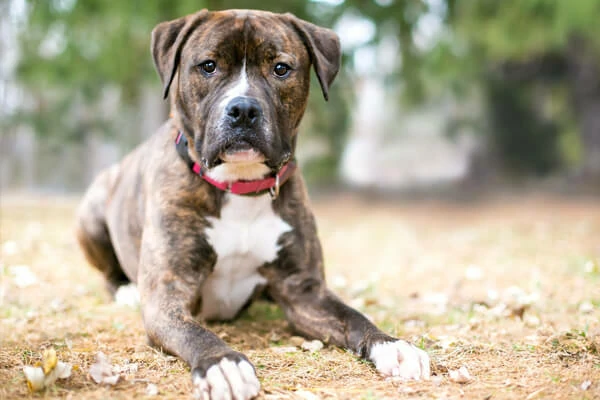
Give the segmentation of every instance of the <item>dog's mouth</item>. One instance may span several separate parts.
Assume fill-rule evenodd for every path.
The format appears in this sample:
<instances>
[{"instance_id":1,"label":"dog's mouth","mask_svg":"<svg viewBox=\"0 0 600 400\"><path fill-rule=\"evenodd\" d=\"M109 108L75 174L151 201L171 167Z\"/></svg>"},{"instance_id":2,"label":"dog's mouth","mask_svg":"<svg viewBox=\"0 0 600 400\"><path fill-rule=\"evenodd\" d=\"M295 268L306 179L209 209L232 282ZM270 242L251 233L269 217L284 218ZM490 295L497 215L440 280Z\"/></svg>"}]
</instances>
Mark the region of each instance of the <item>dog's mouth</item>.
<instances>
[{"instance_id":1,"label":"dog's mouth","mask_svg":"<svg viewBox=\"0 0 600 400\"><path fill-rule=\"evenodd\" d=\"M265 162L266 158L263 153L258 150L245 141L240 141L228 146L219 154L219 161L227 163L243 163L247 164L254 163L261 163Z\"/></svg>"}]
</instances>

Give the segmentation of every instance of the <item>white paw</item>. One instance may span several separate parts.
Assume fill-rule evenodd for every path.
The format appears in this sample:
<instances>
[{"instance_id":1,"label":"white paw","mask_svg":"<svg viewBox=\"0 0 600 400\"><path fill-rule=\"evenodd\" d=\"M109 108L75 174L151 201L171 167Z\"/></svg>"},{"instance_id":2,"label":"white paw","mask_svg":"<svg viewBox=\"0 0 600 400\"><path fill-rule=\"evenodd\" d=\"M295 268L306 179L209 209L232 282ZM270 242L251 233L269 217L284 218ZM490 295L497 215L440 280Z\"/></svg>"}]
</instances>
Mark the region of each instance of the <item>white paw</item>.
<instances>
[{"instance_id":1,"label":"white paw","mask_svg":"<svg viewBox=\"0 0 600 400\"><path fill-rule=\"evenodd\" d=\"M125 306L133 308L137 308L140 303L140 296L136 284L131 283L126 285L120 286L117 290L114 296L115 299L115 303L121 306Z\"/></svg>"},{"instance_id":2,"label":"white paw","mask_svg":"<svg viewBox=\"0 0 600 400\"><path fill-rule=\"evenodd\" d=\"M260 384L252 366L246 361L242 361L236 364L235 362L224 358L219 363L209 368L204 378L199 377L195 377L193 381L193 394L195 399L208 400L248 400L258 396L260 389Z\"/></svg>"},{"instance_id":3,"label":"white paw","mask_svg":"<svg viewBox=\"0 0 600 400\"><path fill-rule=\"evenodd\" d=\"M387 377L397 377L407 380L412 380L429 379L430 375L430 359L426 352L407 342L402 340L390 342L378 343L372 346L369 354L369 358L375 365L378 372Z\"/></svg>"}]
</instances>

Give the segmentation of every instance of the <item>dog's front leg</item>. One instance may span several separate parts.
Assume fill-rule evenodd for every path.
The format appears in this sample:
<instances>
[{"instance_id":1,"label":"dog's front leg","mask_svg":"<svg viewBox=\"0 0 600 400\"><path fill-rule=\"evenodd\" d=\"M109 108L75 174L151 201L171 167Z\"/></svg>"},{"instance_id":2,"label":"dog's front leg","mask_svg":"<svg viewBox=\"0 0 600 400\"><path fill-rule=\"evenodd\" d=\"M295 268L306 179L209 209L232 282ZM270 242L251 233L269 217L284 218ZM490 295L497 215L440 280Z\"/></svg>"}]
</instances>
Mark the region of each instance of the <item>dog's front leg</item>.
<instances>
[{"instance_id":1,"label":"dog's front leg","mask_svg":"<svg viewBox=\"0 0 600 400\"><path fill-rule=\"evenodd\" d=\"M405 341L394 338L382 332L363 315L345 304L329 291L318 271L305 271L303 271L274 282L270 289L272 297L280 304L293 328L301 334L349 349L364 358L373 362L377 370L384 376L395 376L405 379L428 379L430 374L430 360L426 352Z\"/></svg>"},{"instance_id":2,"label":"dog's front leg","mask_svg":"<svg viewBox=\"0 0 600 400\"><path fill-rule=\"evenodd\" d=\"M192 316L198 303L201 286L210 268L190 265L199 261L197 254L190 254L185 247L186 242L174 242L180 244L175 248L154 247L143 243L138 285L140 290L143 320L150 341L156 346L170 353L178 356L188 363L191 369L195 398L219 400L223 399L246 400L255 397L260 392L260 385L253 366L243 354L233 350L214 334L205 328ZM152 240L153 244L170 242L163 237L162 240Z\"/></svg>"}]
</instances>

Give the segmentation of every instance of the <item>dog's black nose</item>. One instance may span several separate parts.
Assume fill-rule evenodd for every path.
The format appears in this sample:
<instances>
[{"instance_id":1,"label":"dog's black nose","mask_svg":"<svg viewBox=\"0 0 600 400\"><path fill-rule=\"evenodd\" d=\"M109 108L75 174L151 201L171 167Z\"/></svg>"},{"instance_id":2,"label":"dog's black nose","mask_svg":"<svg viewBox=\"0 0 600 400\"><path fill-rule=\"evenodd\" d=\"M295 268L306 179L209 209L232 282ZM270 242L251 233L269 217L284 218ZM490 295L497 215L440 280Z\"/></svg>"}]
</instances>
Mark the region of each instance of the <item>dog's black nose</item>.
<instances>
[{"instance_id":1,"label":"dog's black nose","mask_svg":"<svg viewBox=\"0 0 600 400\"><path fill-rule=\"evenodd\" d=\"M262 116L262 110L259 102L255 99L250 97L240 96L232 99L227 106L225 110L226 117L233 127L253 127L258 123Z\"/></svg>"}]
</instances>

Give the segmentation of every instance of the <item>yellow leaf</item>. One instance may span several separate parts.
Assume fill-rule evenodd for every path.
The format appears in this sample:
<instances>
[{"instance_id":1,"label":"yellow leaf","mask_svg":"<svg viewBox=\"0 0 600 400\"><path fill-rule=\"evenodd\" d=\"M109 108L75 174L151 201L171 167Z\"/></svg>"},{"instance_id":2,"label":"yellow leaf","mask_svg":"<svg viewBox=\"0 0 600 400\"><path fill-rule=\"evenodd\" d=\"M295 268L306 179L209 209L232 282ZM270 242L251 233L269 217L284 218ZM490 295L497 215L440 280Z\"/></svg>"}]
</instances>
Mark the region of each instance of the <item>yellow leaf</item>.
<instances>
[{"instance_id":1,"label":"yellow leaf","mask_svg":"<svg viewBox=\"0 0 600 400\"><path fill-rule=\"evenodd\" d=\"M55 349L53 348L49 348L51 349L46 349L43 354L43 358L42 367L44 374L47 375L55 368L58 361L58 360Z\"/></svg>"}]
</instances>

